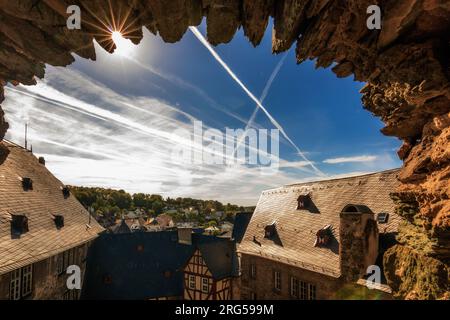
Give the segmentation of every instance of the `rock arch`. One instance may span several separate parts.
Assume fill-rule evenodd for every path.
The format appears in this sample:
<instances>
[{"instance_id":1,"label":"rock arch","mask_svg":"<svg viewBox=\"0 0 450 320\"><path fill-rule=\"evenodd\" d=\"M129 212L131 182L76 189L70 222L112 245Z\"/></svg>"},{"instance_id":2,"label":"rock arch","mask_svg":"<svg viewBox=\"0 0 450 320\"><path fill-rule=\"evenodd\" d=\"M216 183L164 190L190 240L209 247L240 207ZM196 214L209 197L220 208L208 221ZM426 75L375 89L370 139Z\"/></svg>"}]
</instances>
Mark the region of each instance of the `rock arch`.
<instances>
[{"instance_id":1,"label":"rock arch","mask_svg":"<svg viewBox=\"0 0 450 320\"><path fill-rule=\"evenodd\" d=\"M450 83L450 2L446 0L242 0L37 0L0 0L0 103L4 98L3 86L7 83L33 85L36 77L43 78L46 63L57 66L66 66L74 61L73 52L84 58L95 60L94 37L106 51L112 52L114 47L106 28L119 21L127 25L126 36L137 44L142 38L142 25L168 43L179 41L190 25L198 25L206 16L208 40L215 45L229 42L241 26L252 45L258 45L264 35L270 17L274 17L273 53L279 53L295 45L298 63L308 59L315 59L317 67L328 67L335 63L332 69L339 78L354 75L356 80L368 82L361 92L364 107L385 122L382 133L403 139L403 144L398 153L404 164L399 177L402 185L393 196L398 211L405 219L405 224L399 235L400 244L390 249L384 257L386 275L397 295L406 298L450 298L448 283L450 252ZM70 30L66 29L67 7L74 4L82 8L82 30ZM366 23L368 6L376 4L382 7L382 30L368 30ZM8 127L0 107L0 141Z\"/></svg>"}]
</instances>

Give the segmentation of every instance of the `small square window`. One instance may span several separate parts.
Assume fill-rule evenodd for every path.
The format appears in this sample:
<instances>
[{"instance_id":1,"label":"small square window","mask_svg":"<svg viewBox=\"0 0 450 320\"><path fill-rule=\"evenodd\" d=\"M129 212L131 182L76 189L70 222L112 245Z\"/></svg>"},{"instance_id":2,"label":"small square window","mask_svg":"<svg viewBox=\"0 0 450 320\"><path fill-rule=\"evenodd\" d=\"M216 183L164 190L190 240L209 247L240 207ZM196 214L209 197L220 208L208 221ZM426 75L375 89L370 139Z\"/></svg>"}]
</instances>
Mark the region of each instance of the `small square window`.
<instances>
[{"instance_id":1,"label":"small square window","mask_svg":"<svg viewBox=\"0 0 450 320\"><path fill-rule=\"evenodd\" d=\"M378 213L377 218L377 220L379 224L383 224L387 223L389 215L388 213Z\"/></svg>"},{"instance_id":2,"label":"small square window","mask_svg":"<svg viewBox=\"0 0 450 320\"><path fill-rule=\"evenodd\" d=\"M188 278L189 282L188 283L189 289L195 289L196 287L196 280L194 275L189 275L189 280Z\"/></svg>"},{"instance_id":3,"label":"small square window","mask_svg":"<svg viewBox=\"0 0 450 320\"><path fill-rule=\"evenodd\" d=\"M208 293L209 291L209 282L208 278L202 278L202 292L204 293Z\"/></svg>"}]
</instances>

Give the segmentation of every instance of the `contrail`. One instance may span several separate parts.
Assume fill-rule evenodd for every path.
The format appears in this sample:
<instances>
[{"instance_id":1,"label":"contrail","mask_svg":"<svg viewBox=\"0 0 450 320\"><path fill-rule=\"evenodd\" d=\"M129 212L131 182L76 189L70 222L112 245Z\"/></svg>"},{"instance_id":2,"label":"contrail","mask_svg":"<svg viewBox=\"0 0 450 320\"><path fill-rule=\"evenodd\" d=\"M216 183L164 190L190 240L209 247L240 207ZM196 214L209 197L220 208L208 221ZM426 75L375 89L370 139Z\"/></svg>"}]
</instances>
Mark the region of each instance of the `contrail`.
<instances>
[{"instance_id":1,"label":"contrail","mask_svg":"<svg viewBox=\"0 0 450 320\"><path fill-rule=\"evenodd\" d=\"M271 74L263 90L262 94L260 98L261 103L265 100L271 87L273 82L278 74L288 54L284 54L282 58L277 64L275 68ZM248 130L251 126L254 120L259 109L259 106L257 105L248 121L244 130L244 133L240 140L237 143L234 153L235 154L237 150L240 146L245 138L245 136Z\"/></svg>"},{"instance_id":2,"label":"contrail","mask_svg":"<svg viewBox=\"0 0 450 320\"><path fill-rule=\"evenodd\" d=\"M208 50L216 60L236 82L244 91L257 105L266 115L274 126L280 131L283 136L294 148L301 157L320 175L324 176L325 174L321 171L309 160L292 140L286 133L283 128L271 115L262 104L255 96L242 82L237 76L230 68L222 59L217 53L211 45L199 31L196 27L189 27L191 31L195 36Z\"/></svg>"}]
</instances>

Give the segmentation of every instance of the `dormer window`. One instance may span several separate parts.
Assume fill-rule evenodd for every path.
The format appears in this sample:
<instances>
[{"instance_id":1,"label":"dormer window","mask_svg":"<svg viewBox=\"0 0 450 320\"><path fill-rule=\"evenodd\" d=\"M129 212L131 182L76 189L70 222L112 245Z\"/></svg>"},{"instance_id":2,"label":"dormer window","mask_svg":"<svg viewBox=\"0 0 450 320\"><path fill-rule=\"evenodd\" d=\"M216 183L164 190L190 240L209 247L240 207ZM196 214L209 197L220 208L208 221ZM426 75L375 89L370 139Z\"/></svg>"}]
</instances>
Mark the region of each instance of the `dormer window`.
<instances>
[{"instance_id":1,"label":"dormer window","mask_svg":"<svg viewBox=\"0 0 450 320\"><path fill-rule=\"evenodd\" d=\"M23 177L22 180L22 186L24 190L24 191L28 191L33 189L33 183L31 178L27 177Z\"/></svg>"},{"instance_id":2,"label":"dormer window","mask_svg":"<svg viewBox=\"0 0 450 320\"><path fill-rule=\"evenodd\" d=\"M65 199L69 197L70 195L70 189L66 186L62 188L62 192Z\"/></svg>"},{"instance_id":3,"label":"dormer window","mask_svg":"<svg viewBox=\"0 0 450 320\"><path fill-rule=\"evenodd\" d=\"M330 241L332 236L332 232L331 227L332 226L328 225L323 228L317 231L316 236L316 240L314 246L316 247L320 247L327 246Z\"/></svg>"},{"instance_id":4,"label":"dormer window","mask_svg":"<svg viewBox=\"0 0 450 320\"><path fill-rule=\"evenodd\" d=\"M389 215L388 213L378 213L377 218L377 220L379 224L383 224L387 223Z\"/></svg>"},{"instance_id":5,"label":"dormer window","mask_svg":"<svg viewBox=\"0 0 450 320\"><path fill-rule=\"evenodd\" d=\"M12 233L18 235L23 234L29 231L28 222L28 218L24 215L12 215L11 225L11 229Z\"/></svg>"},{"instance_id":6,"label":"dormer window","mask_svg":"<svg viewBox=\"0 0 450 320\"><path fill-rule=\"evenodd\" d=\"M64 216L60 215L54 215L54 221L57 229L60 229L64 227Z\"/></svg>"},{"instance_id":7,"label":"dormer window","mask_svg":"<svg viewBox=\"0 0 450 320\"><path fill-rule=\"evenodd\" d=\"M297 210L301 210L308 209L309 207L310 201L311 203L310 195L309 193L305 193L300 195L297 200Z\"/></svg>"},{"instance_id":8,"label":"dormer window","mask_svg":"<svg viewBox=\"0 0 450 320\"><path fill-rule=\"evenodd\" d=\"M276 224L274 221L273 223L266 226L265 227L265 238L271 238L275 236L276 232Z\"/></svg>"}]
</instances>

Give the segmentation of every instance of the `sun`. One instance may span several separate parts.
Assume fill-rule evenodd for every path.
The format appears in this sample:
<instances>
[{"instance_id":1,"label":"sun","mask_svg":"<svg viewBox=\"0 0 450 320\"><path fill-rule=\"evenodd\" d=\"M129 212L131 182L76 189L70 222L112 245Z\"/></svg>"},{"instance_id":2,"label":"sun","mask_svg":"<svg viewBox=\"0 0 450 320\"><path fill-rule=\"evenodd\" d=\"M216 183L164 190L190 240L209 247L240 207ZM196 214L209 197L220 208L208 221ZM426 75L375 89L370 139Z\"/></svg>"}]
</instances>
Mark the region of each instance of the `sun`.
<instances>
[{"instance_id":1,"label":"sun","mask_svg":"<svg viewBox=\"0 0 450 320\"><path fill-rule=\"evenodd\" d=\"M117 31L113 31L115 32L112 32L111 37L117 48L116 47L115 53L121 56L127 57L131 55L134 49L134 47L133 43L129 40L124 38L121 32Z\"/></svg>"}]
</instances>

